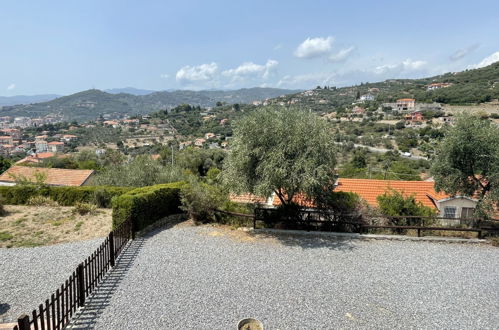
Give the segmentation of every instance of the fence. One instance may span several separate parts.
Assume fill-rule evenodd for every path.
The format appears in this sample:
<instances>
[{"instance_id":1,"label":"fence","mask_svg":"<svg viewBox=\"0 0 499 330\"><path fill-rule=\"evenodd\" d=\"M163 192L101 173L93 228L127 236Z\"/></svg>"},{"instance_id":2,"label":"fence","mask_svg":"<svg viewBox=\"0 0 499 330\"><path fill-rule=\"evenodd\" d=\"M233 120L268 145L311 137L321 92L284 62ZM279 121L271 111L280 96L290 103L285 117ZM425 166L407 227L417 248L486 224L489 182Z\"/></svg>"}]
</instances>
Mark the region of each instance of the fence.
<instances>
[{"instance_id":1,"label":"fence","mask_svg":"<svg viewBox=\"0 0 499 330\"><path fill-rule=\"evenodd\" d=\"M123 223L109 234L99 247L87 258L82 262L60 288L48 299L32 311L31 315L24 314L18 318L18 325L14 326L14 330L59 330L64 328L70 321L77 309L85 305L85 299L93 293L99 285L108 271L115 266L115 260L119 256L130 239L134 239L134 233L132 221L128 220Z\"/></svg>"},{"instance_id":2,"label":"fence","mask_svg":"<svg viewBox=\"0 0 499 330\"><path fill-rule=\"evenodd\" d=\"M407 229L416 230L419 238L423 231L453 231L476 232L479 239L482 237L483 232L499 232L499 219L485 220L470 218L451 218L416 216L385 216L387 215L374 216L367 219L357 214L335 214L329 210L307 209L290 214L281 214L278 209L264 208L255 208L253 218L253 228L256 229L258 222L262 222L267 225L281 223L289 229L303 229L307 230L361 232L366 232L371 229L385 229L394 230L400 233L404 233Z\"/></svg>"}]
</instances>

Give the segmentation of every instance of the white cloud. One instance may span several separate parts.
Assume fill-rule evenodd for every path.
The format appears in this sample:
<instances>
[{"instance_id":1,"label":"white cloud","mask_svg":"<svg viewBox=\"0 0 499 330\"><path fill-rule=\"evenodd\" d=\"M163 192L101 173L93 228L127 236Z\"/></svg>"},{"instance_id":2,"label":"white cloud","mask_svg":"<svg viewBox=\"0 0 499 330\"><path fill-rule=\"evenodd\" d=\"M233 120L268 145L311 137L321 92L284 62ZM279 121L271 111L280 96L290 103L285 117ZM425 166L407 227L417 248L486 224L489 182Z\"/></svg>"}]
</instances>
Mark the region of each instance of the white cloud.
<instances>
[{"instance_id":1,"label":"white cloud","mask_svg":"<svg viewBox=\"0 0 499 330\"><path fill-rule=\"evenodd\" d=\"M452 61L456 61L463 58L475 50L479 47L479 44L477 43L464 48L460 49L453 53L450 57L450 58Z\"/></svg>"},{"instance_id":2,"label":"white cloud","mask_svg":"<svg viewBox=\"0 0 499 330\"><path fill-rule=\"evenodd\" d=\"M418 60L414 61L410 59L407 59L397 64L387 64L379 66L376 67L373 71L378 74L381 74L391 72L399 72L416 71L422 69L427 63L426 61Z\"/></svg>"},{"instance_id":3,"label":"white cloud","mask_svg":"<svg viewBox=\"0 0 499 330\"><path fill-rule=\"evenodd\" d=\"M246 77L257 77L259 76L264 79L267 79L278 64L278 62L274 60L268 59L266 64L262 65L251 62L246 62L242 64L236 68L223 71L221 75L234 79L232 80L243 79Z\"/></svg>"},{"instance_id":4,"label":"white cloud","mask_svg":"<svg viewBox=\"0 0 499 330\"><path fill-rule=\"evenodd\" d=\"M499 61L499 50L491 55L483 59L480 63L473 65L472 64L469 68L473 69L480 68L487 66Z\"/></svg>"},{"instance_id":5,"label":"white cloud","mask_svg":"<svg viewBox=\"0 0 499 330\"><path fill-rule=\"evenodd\" d=\"M331 50L334 38L330 36L326 38L319 37L313 38L308 38L299 45L295 51L294 55L299 58L313 58L318 57L329 54Z\"/></svg>"},{"instance_id":6,"label":"white cloud","mask_svg":"<svg viewBox=\"0 0 499 330\"><path fill-rule=\"evenodd\" d=\"M16 84L14 83L10 83L12 84L8 85L6 89L9 90L14 90L16 88Z\"/></svg>"},{"instance_id":7,"label":"white cloud","mask_svg":"<svg viewBox=\"0 0 499 330\"><path fill-rule=\"evenodd\" d=\"M218 70L218 65L213 62L212 63L195 66L191 66L187 65L178 70L176 74L176 80L180 82L207 81L213 79Z\"/></svg>"},{"instance_id":8,"label":"white cloud","mask_svg":"<svg viewBox=\"0 0 499 330\"><path fill-rule=\"evenodd\" d=\"M339 62L343 61L349 57L350 55L355 49L354 45L350 47L342 49L338 52L335 54L331 54L328 59L333 62Z\"/></svg>"},{"instance_id":9,"label":"white cloud","mask_svg":"<svg viewBox=\"0 0 499 330\"><path fill-rule=\"evenodd\" d=\"M164 79L166 79L170 77L170 75L168 74L161 74L160 77Z\"/></svg>"}]
</instances>

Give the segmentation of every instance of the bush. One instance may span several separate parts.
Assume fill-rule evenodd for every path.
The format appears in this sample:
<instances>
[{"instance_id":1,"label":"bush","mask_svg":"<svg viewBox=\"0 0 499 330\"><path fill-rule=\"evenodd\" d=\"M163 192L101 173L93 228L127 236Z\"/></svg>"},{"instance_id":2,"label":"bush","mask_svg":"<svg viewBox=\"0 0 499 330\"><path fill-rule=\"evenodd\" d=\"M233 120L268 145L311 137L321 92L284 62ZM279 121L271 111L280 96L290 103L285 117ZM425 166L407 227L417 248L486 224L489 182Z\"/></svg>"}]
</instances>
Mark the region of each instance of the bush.
<instances>
[{"instance_id":1,"label":"bush","mask_svg":"<svg viewBox=\"0 0 499 330\"><path fill-rule=\"evenodd\" d=\"M193 181L189 184L184 186L181 191L181 202L182 204L181 209L187 212L194 221L201 222L208 222L214 220L214 210L215 210L221 207L226 199L226 197L217 187L209 185L208 184L196 181Z\"/></svg>"},{"instance_id":2,"label":"bush","mask_svg":"<svg viewBox=\"0 0 499 330\"><path fill-rule=\"evenodd\" d=\"M72 212L73 214L77 214L82 215L91 214L95 213L96 207L97 206L93 204L77 202Z\"/></svg>"},{"instance_id":3,"label":"bush","mask_svg":"<svg viewBox=\"0 0 499 330\"><path fill-rule=\"evenodd\" d=\"M35 206L58 206L58 203L50 198L45 196L37 195L36 195L29 198L26 204L28 205Z\"/></svg>"},{"instance_id":4,"label":"bush","mask_svg":"<svg viewBox=\"0 0 499 330\"><path fill-rule=\"evenodd\" d=\"M130 187L91 186L75 187L46 186L28 185L18 185L14 186L0 186L0 195L3 196L5 204L20 205L27 204L30 199L35 196L44 196L49 198L63 206L74 206L77 202L84 203L95 203L101 207L110 207L112 197L121 195L134 189ZM99 194L99 204L96 203L96 194Z\"/></svg>"},{"instance_id":5,"label":"bush","mask_svg":"<svg viewBox=\"0 0 499 330\"><path fill-rule=\"evenodd\" d=\"M141 230L160 219L171 214L180 213L180 188L186 184L180 181L176 183L163 184L134 189L120 196L116 196L112 198L113 216L113 228L115 228L130 218L133 222L134 230Z\"/></svg>"},{"instance_id":6,"label":"bush","mask_svg":"<svg viewBox=\"0 0 499 330\"><path fill-rule=\"evenodd\" d=\"M416 201L415 196L412 195L405 197L403 193L393 189L392 189L377 197L378 204L382 215L391 216L412 216L431 217L436 216L436 211L429 207L425 206L420 202ZM403 226L406 225L417 225L421 224L421 219L419 218L402 218L400 219L392 219L390 224ZM431 225L433 222L431 218L427 219L425 218L422 222L425 225Z\"/></svg>"}]
</instances>

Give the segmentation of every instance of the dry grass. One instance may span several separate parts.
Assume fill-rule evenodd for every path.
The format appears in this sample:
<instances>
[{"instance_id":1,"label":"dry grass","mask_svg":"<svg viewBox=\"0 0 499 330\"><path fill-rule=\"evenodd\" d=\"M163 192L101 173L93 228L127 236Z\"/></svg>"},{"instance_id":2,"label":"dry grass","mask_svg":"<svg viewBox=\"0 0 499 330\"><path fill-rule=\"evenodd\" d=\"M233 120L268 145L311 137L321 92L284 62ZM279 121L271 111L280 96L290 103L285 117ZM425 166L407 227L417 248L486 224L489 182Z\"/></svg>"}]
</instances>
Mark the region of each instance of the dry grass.
<instances>
[{"instance_id":1,"label":"dry grass","mask_svg":"<svg viewBox=\"0 0 499 330\"><path fill-rule=\"evenodd\" d=\"M0 217L0 248L5 247L29 247L53 244L83 240L106 236L111 229L112 218L110 209L98 209L92 214L80 215L73 212L74 207L48 206L43 206L5 205L6 215Z\"/></svg>"}]
</instances>

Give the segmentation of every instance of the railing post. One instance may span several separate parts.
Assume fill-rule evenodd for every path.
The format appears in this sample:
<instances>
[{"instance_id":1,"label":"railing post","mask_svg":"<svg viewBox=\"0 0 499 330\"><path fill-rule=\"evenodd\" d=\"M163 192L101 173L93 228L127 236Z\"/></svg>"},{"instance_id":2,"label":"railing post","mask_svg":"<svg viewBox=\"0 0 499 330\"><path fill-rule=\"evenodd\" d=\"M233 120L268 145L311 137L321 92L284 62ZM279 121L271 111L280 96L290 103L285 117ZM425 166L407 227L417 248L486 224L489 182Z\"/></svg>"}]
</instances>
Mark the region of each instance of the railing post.
<instances>
[{"instance_id":1,"label":"railing post","mask_svg":"<svg viewBox=\"0 0 499 330\"><path fill-rule=\"evenodd\" d=\"M25 314L23 314L18 318L18 322L19 330L30 330L30 327L29 316Z\"/></svg>"},{"instance_id":2,"label":"railing post","mask_svg":"<svg viewBox=\"0 0 499 330\"><path fill-rule=\"evenodd\" d=\"M254 209L253 225L253 229L256 229L257 212L257 208Z\"/></svg>"},{"instance_id":3,"label":"railing post","mask_svg":"<svg viewBox=\"0 0 499 330\"><path fill-rule=\"evenodd\" d=\"M109 235L109 243L110 263L111 267L114 267L115 265L115 256L114 239L114 234L112 230Z\"/></svg>"},{"instance_id":4,"label":"railing post","mask_svg":"<svg viewBox=\"0 0 499 330\"><path fill-rule=\"evenodd\" d=\"M79 307L84 306L85 302L85 288L84 271L84 267L82 263L80 263L77 269L77 275L78 273L77 280L78 299Z\"/></svg>"}]
</instances>

